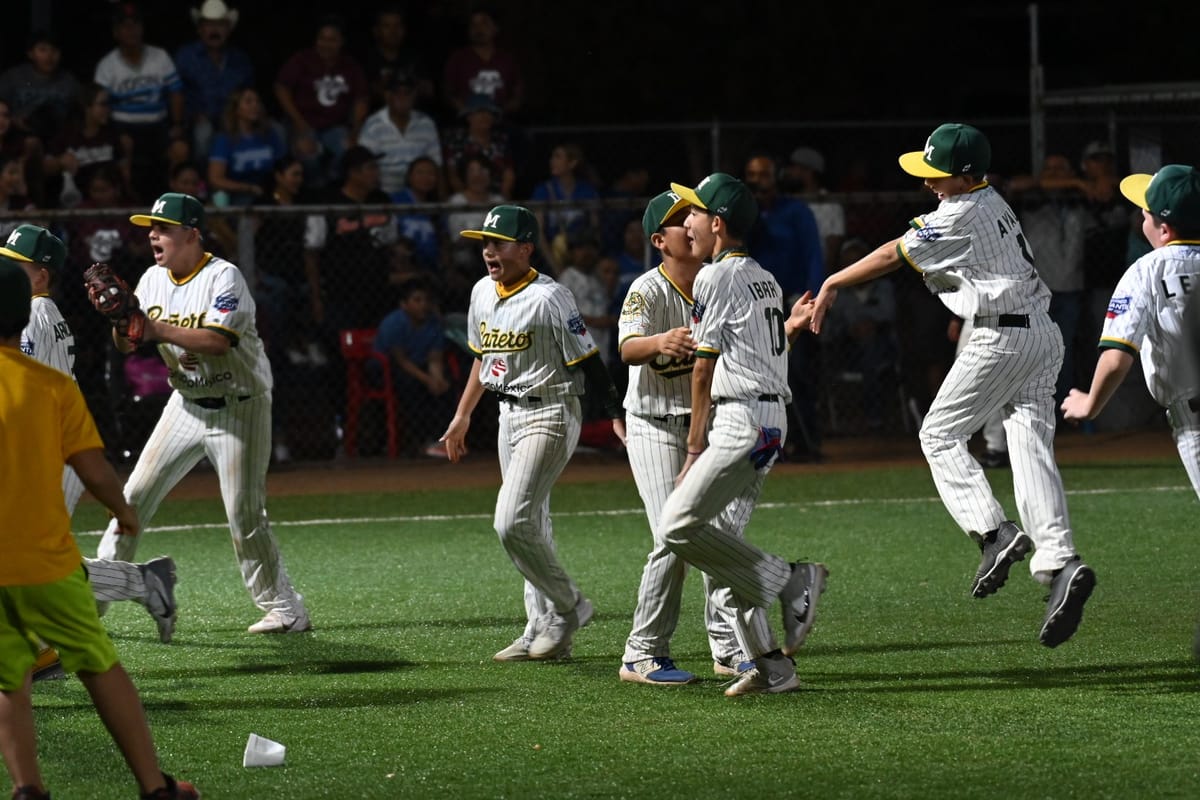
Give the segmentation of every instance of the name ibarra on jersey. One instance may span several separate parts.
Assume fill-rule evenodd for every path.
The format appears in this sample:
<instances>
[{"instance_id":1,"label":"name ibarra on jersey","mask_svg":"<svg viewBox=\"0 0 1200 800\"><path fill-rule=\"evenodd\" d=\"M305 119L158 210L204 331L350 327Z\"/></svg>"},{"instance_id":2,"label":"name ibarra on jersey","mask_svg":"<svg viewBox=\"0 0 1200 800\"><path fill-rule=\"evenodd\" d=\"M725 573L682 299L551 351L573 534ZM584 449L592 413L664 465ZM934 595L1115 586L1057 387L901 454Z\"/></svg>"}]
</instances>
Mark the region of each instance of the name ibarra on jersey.
<instances>
[{"instance_id":1,"label":"name ibarra on jersey","mask_svg":"<svg viewBox=\"0 0 1200 800\"><path fill-rule=\"evenodd\" d=\"M779 291L777 286L774 282L760 281L748 283L747 287L754 298L759 299L779 297Z\"/></svg>"},{"instance_id":2,"label":"name ibarra on jersey","mask_svg":"<svg viewBox=\"0 0 1200 800\"><path fill-rule=\"evenodd\" d=\"M164 318L162 317L163 309L161 306L152 306L146 309L146 313L149 318L156 321L160 320L168 324L184 328L198 328L203 327L205 322L206 312L198 314L193 313L185 316L178 313L174 313Z\"/></svg>"},{"instance_id":3,"label":"name ibarra on jersey","mask_svg":"<svg viewBox=\"0 0 1200 800\"><path fill-rule=\"evenodd\" d=\"M480 339L482 352L510 352L528 350L532 345L533 331L509 331L496 328L490 328L486 322L481 322L480 327Z\"/></svg>"}]
</instances>

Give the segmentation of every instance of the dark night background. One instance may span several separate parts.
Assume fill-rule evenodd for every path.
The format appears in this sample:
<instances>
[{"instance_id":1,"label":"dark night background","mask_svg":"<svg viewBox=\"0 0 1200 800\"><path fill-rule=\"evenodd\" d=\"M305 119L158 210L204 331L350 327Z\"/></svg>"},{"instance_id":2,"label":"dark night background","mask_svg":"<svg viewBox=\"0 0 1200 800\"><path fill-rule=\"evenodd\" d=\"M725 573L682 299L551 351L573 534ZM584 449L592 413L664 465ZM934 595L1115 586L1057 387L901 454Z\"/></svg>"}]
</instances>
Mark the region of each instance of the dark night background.
<instances>
[{"instance_id":1,"label":"dark night background","mask_svg":"<svg viewBox=\"0 0 1200 800\"><path fill-rule=\"evenodd\" d=\"M1023 118L1029 114L1029 17L1026 2L967 2L918 5L890 2L714 2L670 3L630 0L583 2L528 1L491 3L501 18L501 42L519 55L527 84L526 110L515 122L526 126L725 121L819 122L833 120L904 120L923 129L905 134L904 150L919 147L928 128L948 119L981 123L996 118ZM1171 31L1194 31L1200 21L1200 4L1151 2L1118 6L1066 0L1039 3L1041 57L1048 89L1118 83L1187 81L1198 77L1197 48ZM271 79L290 53L311 44L317 18L334 10L347 18L351 55L367 44L374 2L230 2L242 15L231 40L254 58L262 95L272 107ZM97 60L112 47L106 0L9 0L0 41L0 66L22 60L34 7L50 7L54 28L63 41L64 62L80 79L88 79ZM423 49L435 79L449 50L463 42L466 14L472 3L461 0L409 0L409 41ZM146 41L172 51L195 35L186 1L141 2L146 22ZM868 137L863 142L891 159L895 144ZM1011 138L1027 160L1028 134L1015 127ZM810 143L827 148L837 145L828 138Z\"/></svg>"}]
</instances>

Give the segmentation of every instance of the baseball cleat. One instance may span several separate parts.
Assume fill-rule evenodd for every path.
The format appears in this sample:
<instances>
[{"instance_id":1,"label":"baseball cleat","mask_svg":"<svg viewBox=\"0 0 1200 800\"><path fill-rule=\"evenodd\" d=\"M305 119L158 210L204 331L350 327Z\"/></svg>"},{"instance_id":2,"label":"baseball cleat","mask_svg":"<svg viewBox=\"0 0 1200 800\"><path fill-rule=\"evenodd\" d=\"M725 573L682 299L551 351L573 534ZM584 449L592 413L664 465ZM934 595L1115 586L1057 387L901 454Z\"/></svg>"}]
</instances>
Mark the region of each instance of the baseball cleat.
<instances>
[{"instance_id":1,"label":"baseball cleat","mask_svg":"<svg viewBox=\"0 0 1200 800\"><path fill-rule=\"evenodd\" d=\"M742 660L740 656L735 658L719 659L714 659L713 664L713 671L715 675L722 677L735 677L752 669L755 667L755 662L750 660Z\"/></svg>"},{"instance_id":2,"label":"baseball cleat","mask_svg":"<svg viewBox=\"0 0 1200 800\"><path fill-rule=\"evenodd\" d=\"M982 555L981 562L972 586L972 595L977 598L982 598L994 593L1005 584L1011 565L1022 560L1033 547L1032 538L1010 521L1003 521L996 531L988 533L980 546Z\"/></svg>"},{"instance_id":3,"label":"baseball cleat","mask_svg":"<svg viewBox=\"0 0 1200 800\"><path fill-rule=\"evenodd\" d=\"M1096 579L1094 571L1076 556L1063 567L1055 573L1051 585L1051 592L1047 602L1047 611L1039 636L1040 642L1048 647L1055 647L1071 638L1080 624L1084 605L1095 587Z\"/></svg>"},{"instance_id":4,"label":"baseball cleat","mask_svg":"<svg viewBox=\"0 0 1200 800\"><path fill-rule=\"evenodd\" d=\"M793 656L805 640L815 621L816 610L819 597L823 593L828 575L828 568L821 562L794 562L792 566L792 575L780 595L785 635L785 641L782 650L785 656Z\"/></svg>"},{"instance_id":5,"label":"baseball cleat","mask_svg":"<svg viewBox=\"0 0 1200 800\"><path fill-rule=\"evenodd\" d=\"M515 662L530 661L529 650L531 641L521 636L507 647L498 652L492 657L495 662ZM569 647L557 655L554 660L566 660L571 658L571 651Z\"/></svg>"},{"instance_id":6,"label":"baseball cleat","mask_svg":"<svg viewBox=\"0 0 1200 800\"><path fill-rule=\"evenodd\" d=\"M589 623L594 611L592 603L587 598L580 598L575 608L565 616L553 611L547 615L541 629L530 645L528 653L530 660L542 660L554 658L570 648L574 633Z\"/></svg>"},{"instance_id":7,"label":"baseball cleat","mask_svg":"<svg viewBox=\"0 0 1200 800\"><path fill-rule=\"evenodd\" d=\"M167 785L152 792L140 795L145 800L200 800L201 795L194 785L186 781L177 781L172 776L162 773Z\"/></svg>"},{"instance_id":8,"label":"baseball cleat","mask_svg":"<svg viewBox=\"0 0 1200 800\"><path fill-rule=\"evenodd\" d=\"M54 648L46 646L42 648L37 657L33 669L32 681L61 680L66 678L66 674L63 668L57 652Z\"/></svg>"},{"instance_id":9,"label":"baseball cleat","mask_svg":"<svg viewBox=\"0 0 1200 800\"><path fill-rule=\"evenodd\" d=\"M696 674L677 668L672 659L664 656L623 663L619 671L620 680L629 682L668 686L677 686L692 683L697 679Z\"/></svg>"},{"instance_id":10,"label":"baseball cleat","mask_svg":"<svg viewBox=\"0 0 1200 800\"><path fill-rule=\"evenodd\" d=\"M289 616L278 610L271 610L258 622L248 627L248 632L258 634L297 633L310 631L312 627L310 620L306 612L302 610L299 615Z\"/></svg>"},{"instance_id":11,"label":"baseball cleat","mask_svg":"<svg viewBox=\"0 0 1200 800\"><path fill-rule=\"evenodd\" d=\"M176 581L175 563L170 557L158 557L138 566L147 588L142 603L154 620L157 626L161 643L170 643L176 622L177 608L174 592Z\"/></svg>"},{"instance_id":12,"label":"baseball cleat","mask_svg":"<svg viewBox=\"0 0 1200 800\"><path fill-rule=\"evenodd\" d=\"M725 696L732 697L754 694L763 694L784 693L797 690L800 686L800 682L796 674L793 660L783 656L761 656L755 663L754 667L744 673L724 691Z\"/></svg>"}]
</instances>

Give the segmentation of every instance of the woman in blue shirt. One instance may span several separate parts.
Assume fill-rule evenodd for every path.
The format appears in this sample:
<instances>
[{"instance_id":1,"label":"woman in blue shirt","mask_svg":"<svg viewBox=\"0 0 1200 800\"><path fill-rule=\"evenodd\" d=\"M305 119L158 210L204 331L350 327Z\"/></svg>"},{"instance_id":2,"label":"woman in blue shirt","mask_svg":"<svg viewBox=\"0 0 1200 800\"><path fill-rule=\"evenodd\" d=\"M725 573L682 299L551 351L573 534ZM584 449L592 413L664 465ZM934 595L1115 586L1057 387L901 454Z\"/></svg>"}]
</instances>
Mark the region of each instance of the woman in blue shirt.
<instances>
[{"instance_id":1,"label":"woman in blue shirt","mask_svg":"<svg viewBox=\"0 0 1200 800\"><path fill-rule=\"evenodd\" d=\"M286 151L282 138L272 126L257 92L248 88L235 91L230 95L223 118L223 130L215 136L211 144L208 165L208 183L212 193L223 192L228 196L228 205L243 206L254 204L264 192L264 188L272 176L274 162L285 155Z\"/></svg>"}]
</instances>

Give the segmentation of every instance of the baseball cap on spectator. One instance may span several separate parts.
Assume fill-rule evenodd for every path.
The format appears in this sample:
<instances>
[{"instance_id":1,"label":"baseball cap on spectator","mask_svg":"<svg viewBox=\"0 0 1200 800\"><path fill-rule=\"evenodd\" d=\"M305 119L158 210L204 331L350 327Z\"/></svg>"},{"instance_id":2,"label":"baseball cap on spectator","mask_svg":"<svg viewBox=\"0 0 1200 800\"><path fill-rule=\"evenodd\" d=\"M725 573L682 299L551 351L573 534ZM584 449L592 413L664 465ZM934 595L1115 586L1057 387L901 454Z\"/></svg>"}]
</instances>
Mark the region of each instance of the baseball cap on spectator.
<instances>
[{"instance_id":1,"label":"baseball cap on spectator","mask_svg":"<svg viewBox=\"0 0 1200 800\"><path fill-rule=\"evenodd\" d=\"M0 255L16 261L29 262L53 269L61 268L66 261L66 247L60 239L45 228L30 224L22 224L12 231L0 251Z\"/></svg>"},{"instance_id":2,"label":"baseball cap on spectator","mask_svg":"<svg viewBox=\"0 0 1200 800\"><path fill-rule=\"evenodd\" d=\"M465 238L476 239L492 238L507 241L527 243L535 243L538 237L539 226L535 215L524 207L506 204L497 206L490 210L486 216L480 230L462 230L459 235Z\"/></svg>"},{"instance_id":3,"label":"baseball cap on spectator","mask_svg":"<svg viewBox=\"0 0 1200 800\"><path fill-rule=\"evenodd\" d=\"M659 194L650 200L643 215L642 222L643 230L648 238L654 234L660 232L664 224L681 210L690 204L677 193L669 191Z\"/></svg>"},{"instance_id":4,"label":"baseball cap on spectator","mask_svg":"<svg viewBox=\"0 0 1200 800\"><path fill-rule=\"evenodd\" d=\"M1113 149L1107 142L1096 140L1090 142L1084 147L1081 157L1081 161L1085 161L1091 158L1104 156L1115 157L1115 153Z\"/></svg>"},{"instance_id":5,"label":"baseball cap on spectator","mask_svg":"<svg viewBox=\"0 0 1200 800\"><path fill-rule=\"evenodd\" d=\"M464 117L476 111L487 110L497 117L501 116L501 109L496 104L492 96L484 93L473 93L466 100L460 116Z\"/></svg>"},{"instance_id":6,"label":"baseball cap on spectator","mask_svg":"<svg viewBox=\"0 0 1200 800\"><path fill-rule=\"evenodd\" d=\"M140 227L150 227L156 222L178 225L195 228L202 228L205 220L205 212L203 206L198 199L190 195L170 192L162 195L155 201L149 214L130 215L130 222Z\"/></svg>"},{"instance_id":7,"label":"baseball cap on spectator","mask_svg":"<svg viewBox=\"0 0 1200 800\"><path fill-rule=\"evenodd\" d=\"M28 323L30 315L32 287L29 278L22 267L8 258L0 258L0 330L10 331L14 334L20 332Z\"/></svg>"},{"instance_id":8,"label":"baseball cap on spectator","mask_svg":"<svg viewBox=\"0 0 1200 800\"><path fill-rule=\"evenodd\" d=\"M112 24L116 25L128 20L142 22L142 16L139 8L134 2L119 2L113 8L111 18Z\"/></svg>"},{"instance_id":9,"label":"baseball cap on spectator","mask_svg":"<svg viewBox=\"0 0 1200 800\"><path fill-rule=\"evenodd\" d=\"M1192 166L1173 164L1164 166L1154 174L1134 174L1123 179L1120 184L1121 193L1132 202L1171 225L1174 229L1192 232L1200 231L1200 173Z\"/></svg>"},{"instance_id":10,"label":"baseball cap on spectator","mask_svg":"<svg viewBox=\"0 0 1200 800\"><path fill-rule=\"evenodd\" d=\"M923 151L905 153L899 157L900 166L907 173L916 177L933 178L967 175L983 175L989 170L991 158L990 142L982 132L970 125L952 123L939 126L928 138Z\"/></svg>"},{"instance_id":11,"label":"baseball cap on spectator","mask_svg":"<svg viewBox=\"0 0 1200 800\"><path fill-rule=\"evenodd\" d=\"M341 173L344 177L352 170L382 158L382 154L376 153L364 146L360 145L356 145L347 149L342 155L340 162Z\"/></svg>"},{"instance_id":12,"label":"baseball cap on spectator","mask_svg":"<svg viewBox=\"0 0 1200 800\"><path fill-rule=\"evenodd\" d=\"M694 189L675 183L670 184L672 190L686 203L704 210L725 220L734 236L743 236L749 233L758 216L758 205L749 188L744 182L725 173L718 172L710 175L701 181Z\"/></svg>"},{"instance_id":13,"label":"baseball cap on spectator","mask_svg":"<svg viewBox=\"0 0 1200 800\"><path fill-rule=\"evenodd\" d=\"M790 158L790 162L794 165L806 167L818 173L823 173L825 170L825 160L822 154L817 150L813 148L805 146L801 146L792 151Z\"/></svg>"}]
</instances>

